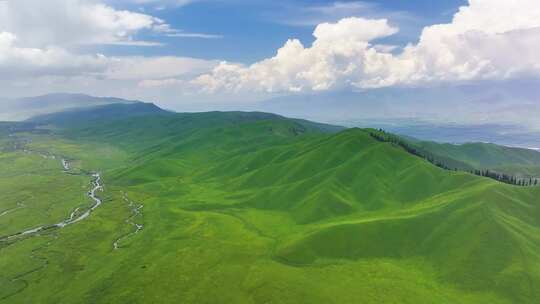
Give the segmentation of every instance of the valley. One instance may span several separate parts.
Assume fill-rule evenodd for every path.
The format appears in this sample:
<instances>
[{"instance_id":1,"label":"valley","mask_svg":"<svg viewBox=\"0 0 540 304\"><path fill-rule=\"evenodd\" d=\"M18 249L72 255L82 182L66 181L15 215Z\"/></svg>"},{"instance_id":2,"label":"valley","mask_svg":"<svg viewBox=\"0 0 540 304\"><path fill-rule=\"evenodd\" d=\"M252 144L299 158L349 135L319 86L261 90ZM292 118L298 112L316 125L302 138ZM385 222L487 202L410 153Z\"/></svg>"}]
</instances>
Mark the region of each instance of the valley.
<instances>
[{"instance_id":1,"label":"valley","mask_svg":"<svg viewBox=\"0 0 540 304\"><path fill-rule=\"evenodd\" d=\"M96 192L103 189L103 185L101 183L101 175L98 173L88 173L93 179L91 183L91 188L86 195L93 201L93 205L83 212L79 212L79 207L72 211L67 219L61 221L55 224L49 224L16 232L16 233L4 236L0 236L0 241L10 241L14 239L27 237L44 232L48 230L59 228L63 228L67 226L81 221L90 216L91 212L98 208L102 203L101 199L97 197ZM15 150L14 152L22 152L26 154L35 154L47 159L56 160L61 159L60 163L63 169L64 173L73 175L78 173L70 172L70 163L65 159L46 153L33 151L26 148L26 146L30 141L17 139L13 134L9 134L10 139L16 141L9 144L18 147L23 147L20 151ZM8 213L21 208L25 205L21 203L17 203L17 207L2 212L2 216Z\"/></svg>"},{"instance_id":2,"label":"valley","mask_svg":"<svg viewBox=\"0 0 540 304\"><path fill-rule=\"evenodd\" d=\"M268 303L534 303L540 296L540 187L520 187L459 171L444 170L394 144L377 141L364 129L341 129L264 113L220 112L170 114L139 107L130 114L128 105L126 115L95 115L90 111L109 112L107 107L48 116L46 124L55 128L20 127L14 135L23 138L28 151L40 151L54 159L16 149L9 149L14 126L4 126L0 132L2 177L0 181L1 203L0 235L13 235L30 227L46 227L52 223L66 223L61 229L43 229L25 237L0 241L0 303Z\"/></svg>"}]
</instances>

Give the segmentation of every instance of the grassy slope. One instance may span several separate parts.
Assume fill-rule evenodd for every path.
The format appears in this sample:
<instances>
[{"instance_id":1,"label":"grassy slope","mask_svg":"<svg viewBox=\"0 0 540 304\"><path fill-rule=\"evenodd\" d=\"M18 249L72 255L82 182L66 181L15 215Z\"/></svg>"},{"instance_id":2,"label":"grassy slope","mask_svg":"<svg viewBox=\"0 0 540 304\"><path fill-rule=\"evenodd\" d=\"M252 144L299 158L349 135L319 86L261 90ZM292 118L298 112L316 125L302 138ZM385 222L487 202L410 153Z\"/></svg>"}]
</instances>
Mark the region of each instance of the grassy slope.
<instances>
[{"instance_id":1,"label":"grassy slope","mask_svg":"<svg viewBox=\"0 0 540 304\"><path fill-rule=\"evenodd\" d=\"M540 152L532 150L500 146L492 144L480 143L472 143L459 145L445 144L441 144L433 142L415 142L414 144L436 155L453 159L466 163L474 168L483 169L491 169L506 173L511 174L529 177L530 176L536 177L540 176Z\"/></svg>"},{"instance_id":2,"label":"grassy slope","mask_svg":"<svg viewBox=\"0 0 540 304\"><path fill-rule=\"evenodd\" d=\"M41 302L146 303L151 302L220 303L534 303L540 296L540 223L539 188L518 188L462 173L444 171L389 144L375 141L363 130L349 130L335 134L324 134L293 121L239 113L204 113L126 120L73 130L62 138L41 136L34 139L33 146L53 149L78 159L83 168L101 168L105 175L107 203L85 222L57 232L59 237L45 236L19 242L2 249L0 265L15 265L1 278L12 285L0 285L0 296L22 284L21 280L12 281L16 272L46 259L48 267L24 277L29 287L8 299L9 303ZM134 200L144 204L143 217L136 219L146 226L141 233L126 240L119 251L113 251L111 245L115 238L131 229L124 221L130 215L120 195L125 191Z\"/></svg>"}]
</instances>

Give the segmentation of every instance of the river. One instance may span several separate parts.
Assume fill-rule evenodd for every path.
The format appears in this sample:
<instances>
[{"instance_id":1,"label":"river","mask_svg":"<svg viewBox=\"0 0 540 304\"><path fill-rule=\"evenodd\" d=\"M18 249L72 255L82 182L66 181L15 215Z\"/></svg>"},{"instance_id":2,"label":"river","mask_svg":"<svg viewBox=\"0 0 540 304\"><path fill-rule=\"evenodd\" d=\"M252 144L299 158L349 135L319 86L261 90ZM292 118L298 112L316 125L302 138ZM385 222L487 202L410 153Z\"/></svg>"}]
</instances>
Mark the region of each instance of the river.
<instances>
[{"instance_id":1,"label":"river","mask_svg":"<svg viewBox=\"0 0 540 304\"><path fill-rule=\"evenodd\" d=\"M100 173L94 173L90 175L93 177L92 186L91 190L88 192L88 196L92 199L93 203L91 207L81 214L77 214L79 210L79 207L73 211L68 218L58 223L54 224L36 227L29 229L7 236L0 237L0 240L9 240L20 237L24 236L28 236L36 234L52 229L59 228L63 228L67 226L81 221L90 216L90 214L102 204L102 200L96 195L96 192L103 189L102 179ZM63 159L60 161L65 172L68 172L70 169L70 164L67 160Z\"/></svg>"}]
</instances>

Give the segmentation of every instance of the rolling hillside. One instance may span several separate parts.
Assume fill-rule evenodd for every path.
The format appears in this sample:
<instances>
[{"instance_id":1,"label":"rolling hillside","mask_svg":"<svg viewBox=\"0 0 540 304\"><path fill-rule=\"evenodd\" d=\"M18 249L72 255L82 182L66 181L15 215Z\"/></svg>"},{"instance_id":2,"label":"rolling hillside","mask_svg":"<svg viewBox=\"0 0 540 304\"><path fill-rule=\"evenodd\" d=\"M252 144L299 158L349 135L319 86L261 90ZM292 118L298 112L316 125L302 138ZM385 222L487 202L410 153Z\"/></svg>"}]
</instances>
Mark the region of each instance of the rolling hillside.
<instances>
[{"instance_id":1,"label":"rolling hillside","mask_svg":"<svg viewBox=\"0 0 540 304\"><path fill-rule=\"evenodd\" d=\"M264 113L222 112L179 114L153 112L132 116L106 115L96 121L90 112L70 112L46 119L47 125L58 125L49 133L27 131L2 133L0 143L7 148L24 141L27 151L44 151L70 159L76 171L100 171L103 175L103 205L88 218L75 225L0 243L0 282L0 303L311 303L536 303L540 297L540 187L517 187L467 173L443 170L393 144L375 140L368 130L338 128ZM75 179L54 169L54 161L12 148L1 154L3 164L10 163L10 172L22 175L33 172L34 184L48 185L46 201L58 196L58 204L39 206L26 216L27 221L44 222L48 217L35 210L64 210L67 215L74 208L69 197L76 196L86 177L77 175ZM18 208L18 201L29 206L33 201L15 192L0 204L0 211ZM9 234L6 217L0 217L0 236ZM7 178L0 179L0 192L13 189ZM22 217L30 210L23 208L15 213Z\"/></svg>"}]
</instances>

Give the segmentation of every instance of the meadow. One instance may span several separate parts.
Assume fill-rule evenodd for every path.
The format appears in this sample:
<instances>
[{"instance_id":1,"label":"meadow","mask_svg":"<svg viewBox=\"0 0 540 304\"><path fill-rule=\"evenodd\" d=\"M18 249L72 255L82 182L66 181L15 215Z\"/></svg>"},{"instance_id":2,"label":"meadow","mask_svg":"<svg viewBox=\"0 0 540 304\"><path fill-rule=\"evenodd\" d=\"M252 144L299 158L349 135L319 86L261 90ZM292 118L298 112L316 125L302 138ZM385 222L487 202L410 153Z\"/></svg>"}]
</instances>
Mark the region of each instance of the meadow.
<instances>
[{"instance_id":1,"label":"meadow","mask_svg":"<svg viewBox=\"0 0 540 304\"><path fill-rule=\"evenodd\" d=\"M338 128L261 113L214 112L191 114L153 114L101 120L62 118L49 132L11 132L3 125L0 134L0 194L0 223L0 303L537 303L540 296L540 187L516 187L464 172L443 170L393 144L374 140L367 130ZM58 222L77 208L87 208L91 203L87 195L92 180L81 172L101 172L105 191L97 193L105 202L86 219L74 225L8 240L2 237L29 227ZM58 159L42 157L40 153L70 159L73 169L65 173ZM143 227L136 235L134 223ZM138 214L132 206L141 206Z\"/></svg>"}]
</instances>

